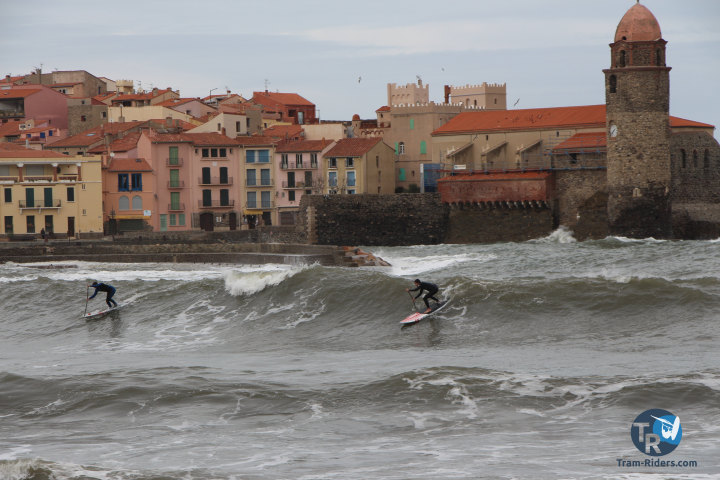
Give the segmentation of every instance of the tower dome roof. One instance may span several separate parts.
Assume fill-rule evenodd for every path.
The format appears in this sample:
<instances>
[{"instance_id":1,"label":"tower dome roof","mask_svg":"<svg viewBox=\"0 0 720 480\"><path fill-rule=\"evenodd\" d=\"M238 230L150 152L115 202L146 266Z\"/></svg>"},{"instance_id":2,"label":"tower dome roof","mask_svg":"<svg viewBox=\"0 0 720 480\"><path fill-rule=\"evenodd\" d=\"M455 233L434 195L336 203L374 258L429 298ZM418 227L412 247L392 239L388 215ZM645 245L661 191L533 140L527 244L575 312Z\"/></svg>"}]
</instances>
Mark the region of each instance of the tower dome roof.
<instances>
[{"instance_id":1,"label":"tower dome roof","mask_svg":"<svg viewBox=\"0 0 720 480\"><path fill-rule=\"evenodd\" d=\"M616 32L614 41L654 41L662 38L660 27L658 21L649 9L639 3L635 3L625 14L618 25Z\"/></svg>"}]
</instances>

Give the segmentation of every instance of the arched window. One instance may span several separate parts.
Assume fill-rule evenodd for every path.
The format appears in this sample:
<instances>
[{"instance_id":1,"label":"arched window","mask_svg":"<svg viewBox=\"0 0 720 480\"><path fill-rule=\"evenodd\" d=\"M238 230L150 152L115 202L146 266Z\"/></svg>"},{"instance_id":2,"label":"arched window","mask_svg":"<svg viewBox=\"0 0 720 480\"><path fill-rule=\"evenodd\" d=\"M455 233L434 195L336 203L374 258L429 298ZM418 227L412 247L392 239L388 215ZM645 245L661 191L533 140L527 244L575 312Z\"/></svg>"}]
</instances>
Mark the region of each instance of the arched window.
<instances>
[{"instance_id":1,"label":"arched window","mask_svg":"<svg viewBox=\"0 0 720 480\"><path fill-rule=\"evenodd\" d=\"M698 167L698 154L697 150L694 150L693 153L693 167L696 168Z\"/></svg>"},{"instance_id":2,"label":"arched window","mask_svg":"<svg viewBox=\"0 0 720 480\"><path fill-rule=\"evenodd\" d=\"M657 49L656 52L656 64L659 66L664 66L664 63L662 57L662 51L661 49Z\"/></svg>"},{"instance_id":3,"label":"arched window","mask_svg":"<svg viewBox=\"0 0 720 480\"><path fill-rule=\"evenodd\" d=\"M619 53L618 66L621 67L625 67L626 65L626 52L623 50L622 49Z\"/></svg>"},{"instance_id":4,"label":"arched window","mask_svg":"<svg viewBox=\"0 0 720 480\"><path fill-rule=\"evenodd\" d=\"M132 210L141 210L143 209L142 204L142 198L138 195L132 197Z\"/></svg>"},{"instance_id":5,"label":"arched window","mask_svg":"<svg viewBox=\"0 0 720 480\"><path fill-rule=\"evenodd\" d=\"M405 147L404 142L399 142L398 147L398 154L404 154L405 152Z\"/></svg>"},{"instance_id":6,"label":"arched window","mask_svg":"<svg viewBox=\"0 0 720 480\"><path fill-rule=\"evenodd\" d=\"M609 92L612 93L616 93L617 89L617 78L615 75L611 75L609 79Z\"/></svg>"},{"instance_id":7,"label":"arched window","mask_svg":"<svg viewBox=\"0 0 720 480\"><path fill-rule=\"evenodd\" d=\"M119 211L120 210L129 210L130 208L129 199L128 197L123 195L123 196L119 197L118 204Z\"/></svg>"},{"instance_id":8,"label":"arched window","mask_svg":"<svg viewBox=\"0 0 720 480\"><path fill-rule=\"evenodd\" d=\"M683 149L681 149L681 164L682 168L686 168L687 164L686 165L687 159L686 151Z\"/></svg>"}]
</instances>

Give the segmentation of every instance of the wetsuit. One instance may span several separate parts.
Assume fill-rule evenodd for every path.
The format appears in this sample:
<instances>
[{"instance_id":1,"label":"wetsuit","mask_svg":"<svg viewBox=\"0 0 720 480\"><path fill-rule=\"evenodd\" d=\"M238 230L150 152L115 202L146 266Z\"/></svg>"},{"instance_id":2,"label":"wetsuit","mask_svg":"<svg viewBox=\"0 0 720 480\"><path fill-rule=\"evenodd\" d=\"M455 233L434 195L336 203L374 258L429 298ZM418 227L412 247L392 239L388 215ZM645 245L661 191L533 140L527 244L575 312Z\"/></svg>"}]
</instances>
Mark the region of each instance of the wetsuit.
<instances>
[{"instance_id":1,"label":"wetsuit","mask_svg":"<svg viewBox=\"0 0 720 480\"><path fill-rule=\"evenodd\" d=\"M95 289L95 293L88 299L94 298L97 295L99 291L107 292L106 301L109 308L117 307L117 303L112 299L116 291L116 287L102 283L95 283L92 285Z\"/></svg>"},{"instance_id":2,"label":"wetsuit","mask_svg":"<svg viewBox=\"0 0 720 480\"><path fill-rule=\"evenodd\" d=\"M410 291L419 291L418 295L415 297L416 299L420 297L424 290L428 292L423 298L424 301L427 308L431 308L430 307L428 299L432 299L437 303L439 303L439 300L433 296L433 295L439 291L438 286L432 283L424 282L420 282L417 287L409 290Z\"/></svg>"}]
</instances>

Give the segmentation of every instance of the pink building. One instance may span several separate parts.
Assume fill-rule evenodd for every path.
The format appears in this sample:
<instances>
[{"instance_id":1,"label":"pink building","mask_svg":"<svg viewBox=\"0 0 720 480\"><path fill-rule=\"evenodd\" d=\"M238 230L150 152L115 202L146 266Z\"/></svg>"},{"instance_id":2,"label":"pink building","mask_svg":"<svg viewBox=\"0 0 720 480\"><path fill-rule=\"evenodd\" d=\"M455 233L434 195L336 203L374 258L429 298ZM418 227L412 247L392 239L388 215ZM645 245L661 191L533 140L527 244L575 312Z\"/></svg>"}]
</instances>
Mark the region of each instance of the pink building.
<instances>
[{"instance_id":1,"label":"pink building","mask_svg":"<svg viewBox=\"0 0 720 480\"><path fill-rule=\"evenodd\" d=\"M240 150L236 141L224 135L216 133L157 133L144 131L138 143L138 156L148 159L155 173L157 199L152 223L154 230L164 231L200 229L208 231L228 229L233 230L238 227L242 187L239 181Z\"/></svg>"},{"instance_id":2,"label":"pink building","mask_svg":"<svg viewBox=\"0 0 720 480\"><path fill-rule=\"evenodd\" d=\"M43 85L1 85L0 90L0 122L5 123L9 121L14 121L33 118L38 125L46 122L49 126L64 130L68 130L68 108L66 96Z\"/></svg>"},{"instance_id":3,"label":"pink building","mask_svg":"<svg viewBox=\"0 0 720 480\"><path fill-rule=\"evenodd\" d=\"M335 141L323 140L303 140L281 143L276 147L274 164L275 172L275 177L278 181L277 190L277 200L278 218L280 225L294 225L296 218L299 204L303 194L322 193L322 170L320 161L325 153L335 145Z\"/></svg>"}]
</instances>

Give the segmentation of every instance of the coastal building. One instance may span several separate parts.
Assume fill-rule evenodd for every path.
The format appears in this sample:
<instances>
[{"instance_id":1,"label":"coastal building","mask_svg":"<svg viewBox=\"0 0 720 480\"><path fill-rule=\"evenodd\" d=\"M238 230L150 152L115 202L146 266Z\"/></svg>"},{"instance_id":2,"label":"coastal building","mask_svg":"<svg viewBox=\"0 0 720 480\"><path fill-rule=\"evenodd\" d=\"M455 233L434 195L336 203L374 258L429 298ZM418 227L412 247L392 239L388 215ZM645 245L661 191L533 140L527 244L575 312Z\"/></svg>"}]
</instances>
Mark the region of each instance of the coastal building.
<instances>
[{"instance_id":1,"label":"coastal building","mask_svg":"<svg viewBox=\"0 0 720 480\"><path fill-rule=\"evenodd\" d=\"M236 137L235 141L240 149L240 177L243 181L243 210L243 224L253 229L258 225L278 225L278 216L276 199L279 195L272 160L274 156L276 141L270 137L260 136Z\"/></svg>"},{"instance_id":2,"label":"coastal building","mask_svg":"<svg viewBox=\"0 0 720 480\"><path fill-rule=\"evenodd\" d=\"M262 105L264 113L276 114L278 121L285 122L289 122L300 125L317 123L316 108L314 104L298 94L294 93L290 93L270 92L266 90L263 92L253 92L253 98L249 101L257 105Z\"/></svg>"},{"instance_id":3,"label":"coastal building","mask_svg":"<svg viewBox=\"0 0 720 480\"><path fill-rule=\"evenodd\" d=\"M248 134L249 121L248 116L243 113L232 113L222 112L211 113L205 117L198 118L199 121L205 122L187 131L190 133L212 133L210 132L222 133L231 138L239 136L243 136Z\"/></svg>"},{"instance_id":4,"label":"coastal building","mask_svg":"<svg viewBox=\"0 0 720 480\"><path fill-rule=\"evenodd\" d=\"M5 123L13 121L21 122L31 118L38 124L46 122L50 126L63 130L68 130L68 105L66 96L44 85L15 85L6 83L0 86L0 122Z\"/></svg>"},{"instance_id":5,"label":"coastal building","mask_svg":"<svg viewBox=\"0 0 720 480\"><path fill-rule=\"evenodd\" d=\"M43 85L48 87L71 98L89 98L96 95L105 94L107 91L107 83L102 79L95 76L84 70L62 71L53 71L49 73L42 73L41 69L37 69L30 74L19 77L13 82L17 85Z\"/></svg>"},{"instance_id":6,"label":"coastal building","mask_svg":"<svg viewBox=\"0 0 720 480\"><path fill-rule=\"evenodd\" d=\"M107 227L105 231L110 234L115 234L125 232L150 230L154 214L158 209L154 198L156 185L153 168L142 158L130 158L110 157L103 169L103 195L104 217ZM140 134L133 135L139 138Z\"/></svg>"},{"instance_id":7,"label":"coastal building","mask_svg":"<svg viewBox=\"0 0 720 480\"><path fill-rule=\"evenodd\" d=\"M327 151L335 145L335 141L323 140L303 140L283 142L279 143L275 150L275 158L274 162L275 178L279 179L277 200L278 220L280 225L295 225L300 200L304 194L317 194L322 193L322 179L321 160Z\"/></svg>"},{"instance_id":8,"label":"coastal building","mask_svg":"<svg viewBox=\"0 0 720 480\"><path fill-rule=\"evenodd\" d=\"M359 194L363 193L384 194L393 194L395 189L394 170L395 156L392 148L383 142L382 138L374 137L366 138L350 138L338 140L323 156L322 167L322 185L324 194Z\"/></svg>"},{"instance_id":9,"label":"coastal building","mask_svg":"<svg viewBox=\"0 0 720 480\"><path fill-rule=\"evenodd\" d=\"M638 2L626 12L618 25L611 49L610 68L604 70L606 104L600 105L528 109L507 111L481 111L463 112L433 132L432 155L449 175L438 182L443 201L452 205L499 206L506 208L534 208L540 205L552 209L555 221L570 228L579 236L611 234L635 237L688 238L720 229L720 146L713 136L715 126L669 115L669 67L665 64L666 44L655 16Z\"/></svg>"},{"instance_id":10,"label":"coastal building","mask_svg":"<svg viewBox=\"0 0 720 480\"><path fill-rule=\"evenodd\" d=\"M0 143L0 186L2 190L2 200L0 204L0 233L6 238L38 236L44 231L47 235L58 238L101 236L103 232L101 158L97 156L69 156L47 151L39 151L8 143Z\"/></svg>"}]
</instances>

